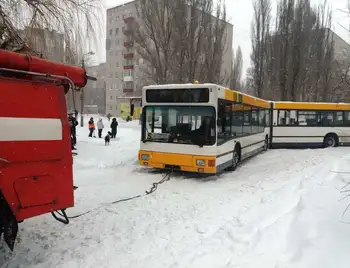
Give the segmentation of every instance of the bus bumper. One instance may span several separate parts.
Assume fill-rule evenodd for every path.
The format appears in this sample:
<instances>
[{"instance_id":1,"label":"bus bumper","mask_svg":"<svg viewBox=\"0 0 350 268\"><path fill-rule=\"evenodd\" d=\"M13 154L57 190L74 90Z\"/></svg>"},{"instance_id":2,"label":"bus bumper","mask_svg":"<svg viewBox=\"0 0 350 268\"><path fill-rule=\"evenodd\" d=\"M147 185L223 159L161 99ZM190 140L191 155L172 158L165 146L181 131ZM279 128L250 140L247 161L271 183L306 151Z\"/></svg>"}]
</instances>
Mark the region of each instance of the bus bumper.
<instances>
[{"instance_id":1,"label":"bus bumper","mask_svg":"<svg viewBox=\"0 0 350 268\"><path fill-rule=\"evenodd\" d=\"M156 152L146 151L139 151L138 161L141 166L149 167L159 169L171 169L175 171L179 171L199 173L212 174L216 173L216 156L206 156L194 155L171 153Z\"/></svg>"}]
</instances>

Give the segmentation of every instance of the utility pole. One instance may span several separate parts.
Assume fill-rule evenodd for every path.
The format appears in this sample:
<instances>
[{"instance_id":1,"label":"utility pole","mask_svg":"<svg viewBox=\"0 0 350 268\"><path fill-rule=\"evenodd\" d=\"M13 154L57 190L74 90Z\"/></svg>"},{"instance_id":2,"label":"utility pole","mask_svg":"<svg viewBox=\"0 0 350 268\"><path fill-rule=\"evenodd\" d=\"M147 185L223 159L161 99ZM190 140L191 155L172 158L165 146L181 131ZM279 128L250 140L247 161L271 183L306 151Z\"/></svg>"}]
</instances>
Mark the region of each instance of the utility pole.
<instances>
[{"instance_id":1,"label":"utility pole","mask_svg":"<svg viewBox=\"0 0 350 268\"><path fill-rule=\"evenodd\" d=\"M81 88L80 95L81 106L80 109L81 115L80 122L80 126L83 127L84 125L84 119L83 115L84 109L84 88ZM82 63L82 67L85 68L85 62L84 57L83 55Z\"/></svg>"},{"instance_id":2,"label":"utility pole","mask_svg":"<svg viewBox=\"0 0 350 268\"><path fill-rule=\"evenodd\" d=\"M80 122L81 120L80 124L82 128L84 125L84 120L83 116L84 108L84 88L82 88L80 92L81 108L80 106L81 117ZM95 53L91 51L85 54L83 54L82 59L82 68L86 69L85 68L85 56L90 55L94 55ZM92 79L92 80L96 81L96 78Z\"/></svg>"}]
</instances>

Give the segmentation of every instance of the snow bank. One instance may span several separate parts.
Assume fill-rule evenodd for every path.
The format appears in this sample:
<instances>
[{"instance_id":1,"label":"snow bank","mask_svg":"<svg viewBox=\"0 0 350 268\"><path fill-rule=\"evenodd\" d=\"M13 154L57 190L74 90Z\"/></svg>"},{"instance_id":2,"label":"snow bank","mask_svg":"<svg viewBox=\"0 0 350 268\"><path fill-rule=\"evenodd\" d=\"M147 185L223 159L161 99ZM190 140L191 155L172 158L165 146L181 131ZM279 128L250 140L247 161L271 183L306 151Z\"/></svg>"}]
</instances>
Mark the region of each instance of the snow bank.
<instances>
[{"instance_id":1,"label":"snow bank","mask_svg":"<svg viewBox=\"0 0 350 268\"><path fill-rule=\"evenodd\" d=\"M162 174L147 171L136 164L140 135L138 122L119 122L118 139L112 142L110 146L104 146L103 139L88 138L87 126L78 130L78 156L74 158L75 184L80 188L75 192L76 206L66 212L71 216L93 209L91 213L72 220L70 225L65 226L55 221L48 215L34 218L20 224L20 234L14 253L9 253L7 249L0 249L0 268L23 267L74 267L109 267L113 268L140 267L165 268L184 267L218 268L223 267L262 268L280 267L314 268L348 268L350 264L348 249L350 245L350 225L343 222L350 222L350 215L341 216L350 200L338 201L345 195L340 192L350 178L350 156L347 148L316 150L274 150L260 155L243 164L236 172L200 179L178 176L173 176L170 181L162 184L153 195L109 206L108 202L143 193L151 187L152 182L161 179Z\"/></svg>"}]
</instances>

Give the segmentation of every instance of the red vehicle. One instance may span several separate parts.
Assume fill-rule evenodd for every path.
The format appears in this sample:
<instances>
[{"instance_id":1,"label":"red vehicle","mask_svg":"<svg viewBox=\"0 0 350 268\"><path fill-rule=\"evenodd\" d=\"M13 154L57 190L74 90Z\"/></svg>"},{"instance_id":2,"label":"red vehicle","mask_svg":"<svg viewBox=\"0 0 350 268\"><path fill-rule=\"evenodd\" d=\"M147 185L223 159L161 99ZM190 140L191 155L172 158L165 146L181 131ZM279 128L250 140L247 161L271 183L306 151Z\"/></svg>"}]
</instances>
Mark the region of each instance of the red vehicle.
<instances>
[{"instance_id":1,"label":"red vehicle","mask_svg":"<svg viewBox=\"0 0 350 268\"><path fill-rule=\"evenodd\" d=\"M66 224L70 223L64 209L74 206L71 140L65 97L69 90L78 90L86 85L88 77L83 68L65 65L26 55L0 50L0 205L0 234L12 251L18 231L18 223L26 219L47 213L51 213L58 220Z\"/></svg>"}]
</instances>

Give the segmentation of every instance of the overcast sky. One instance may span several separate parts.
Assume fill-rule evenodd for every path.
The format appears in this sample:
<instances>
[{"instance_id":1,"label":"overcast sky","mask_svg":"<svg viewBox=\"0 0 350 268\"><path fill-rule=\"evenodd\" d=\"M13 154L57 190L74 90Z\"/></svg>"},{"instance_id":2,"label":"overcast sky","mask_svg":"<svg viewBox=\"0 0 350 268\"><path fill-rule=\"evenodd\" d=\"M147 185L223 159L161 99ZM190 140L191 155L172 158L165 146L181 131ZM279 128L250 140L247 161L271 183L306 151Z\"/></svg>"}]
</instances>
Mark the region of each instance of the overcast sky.
<instances>
[{"instance_id":1,"label":"overcast sky","mask_svg":"<svg viewBox=\"0 0 350 268\"><path fill-rule=\"evenodd\" d=\"M228 20L234 26L233 47L235 50L239 45L242 48L244 64L243 66L245 74L245 69L250 66L250 56L251 48L250 33L252 16L253 16L252 0L226 0ZM350 19L348 15L338 10L339 9L346 9L347 5L347 0L330 0L327 2L331 3L331 7L333 11L333 30L341 37L348 42L350 41L350 34L338 24L341 23L344 27L349 28ZM98 39L100 40L99 50L95 51L96 55L96 61L101 62L105 61L105 30ZM129 2L129 0L104 0L106 8L108 8ZM272 15L275 14L277 0L271 0L272 4ZM312 3L316 5L325 1L323 0L311 0ZM105 29L105 26L100 28Z\"/></svg>"}]
</instances>

